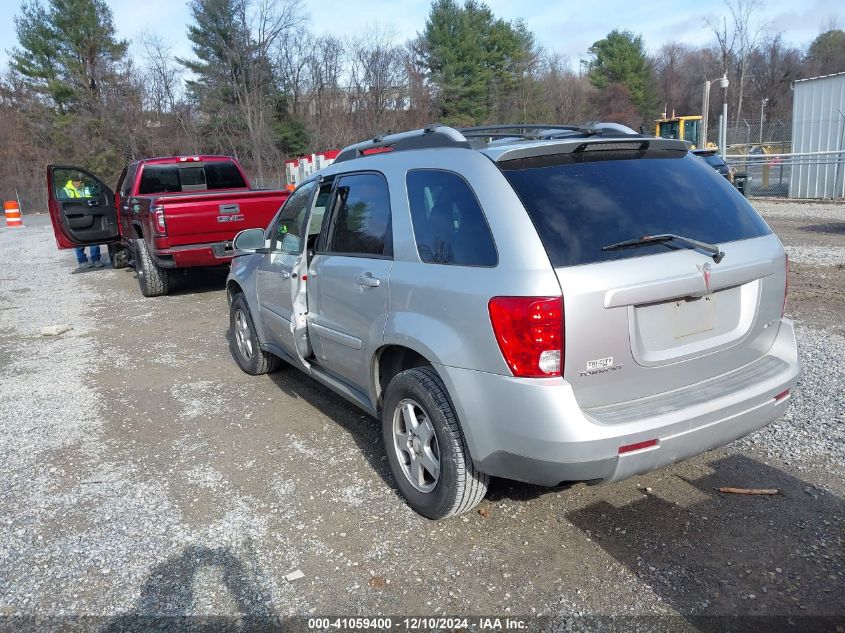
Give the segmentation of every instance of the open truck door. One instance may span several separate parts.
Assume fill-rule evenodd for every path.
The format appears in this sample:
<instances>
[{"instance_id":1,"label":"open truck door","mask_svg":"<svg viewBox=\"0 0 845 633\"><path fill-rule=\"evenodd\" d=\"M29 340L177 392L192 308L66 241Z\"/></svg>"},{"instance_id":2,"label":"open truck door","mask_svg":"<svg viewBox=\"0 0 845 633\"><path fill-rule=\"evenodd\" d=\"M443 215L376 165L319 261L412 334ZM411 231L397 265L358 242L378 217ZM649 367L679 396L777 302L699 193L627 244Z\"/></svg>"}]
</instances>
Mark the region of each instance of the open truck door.
<instances>
[{"instance_id":1,"label":"open truck door","mask_svg":"<svg viewBox=\"0 0 845 633\"><path fill-rule=\"evenodd\" d=\"M113 192L97 178L79 167L48 165L47 172L48 205L57 245L61 249L93 245L103 245L119 241L120 236Z\"/></svg>"}]
</instances>

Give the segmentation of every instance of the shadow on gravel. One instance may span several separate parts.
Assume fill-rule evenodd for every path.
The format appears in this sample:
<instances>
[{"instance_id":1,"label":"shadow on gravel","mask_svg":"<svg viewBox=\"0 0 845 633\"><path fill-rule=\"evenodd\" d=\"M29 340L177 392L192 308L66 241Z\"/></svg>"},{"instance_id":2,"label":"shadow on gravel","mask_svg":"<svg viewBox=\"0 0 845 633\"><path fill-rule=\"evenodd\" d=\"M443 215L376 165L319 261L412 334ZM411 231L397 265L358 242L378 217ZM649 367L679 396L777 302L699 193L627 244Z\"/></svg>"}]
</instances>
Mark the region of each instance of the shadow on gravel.
<instances>
[{"instance_id":1,"label":"shadow on gravel","mask_svg":"<svg viewBox=\"0 0 845 633\"><path fill-rule=\"evenodd\" d=\"M842 499L811 486L784 472L741 455L731 455L711 463L713 473L687 482L691 487L686 493L675 490L671 501L644 490L640 500L618 507L603 501L566 514L566 518L629 570L699 630L731 629L730 619L717 620L711 616L750 616L742 623L734 622L735 630L818 630L831 631L838 630L829 617L845 625L842 597L845 593L845 550L843 546L845 506ZM778 488L782 493L772 496L753 496L718 493L715 487ZM783 616L771 620L762 616Z\"/></svg>"},{"instance_id":2,"label":"shadow on gravel","mask_svg":"<svg viewBox=\"0 0 845 633\"><path fill-rule=\"evenodd\" d=\"M811 225L807 225L799 227L799 230L812 233L828 233L838 235L845 235L845 222L830 222L828 223L824 223Z\"/></svg>"},{"instance_id":3,"label":"shadow on gravel","mask_svg":"<svg viewBox=\"0 0 845 633\"><path fill-rule=\"evenodd\" d=\"M169 296L175 296L218 292L224 290L227 276L229 272L228 268L205 268L177 269L171 273ZM131 268L125 269L131 273L133 278L137 281L137 273Z\"/></svg>"},{"instance_id":4,"label":"shadow on gravel","mask_svg":"<svg viewBox=\"0 0 845 633\"><path fill-rule=\"evenodd\" d=\"M142 586L139 601L133 610L111 620L100 630L104 633L114 633L150 631L250 631L279 630L280 621L273 608L271 596L263 590L257 576L257 570L249 568L227 548L211 548L199 546L188 546L182 553L153 568ZM196 587L199 574L209 568L217 571L234 606L235 617L194 616L190 614L220 610L213 605L197 603Z\"/></svg>"},{"instance_id":5,"label":"shadow on gravel","mask_svg":"<svg viewBox=\"0 0 845 633\"><path fill-rule=\"evenodd\" d=\"M332 422L347 432L354 441L371 467L394 492L398 496L385 456L380 421L367 414L296 368L282 362L280 370L268 375L275 385L289 397L304 400Z\"/></svg>"}]
</instances>

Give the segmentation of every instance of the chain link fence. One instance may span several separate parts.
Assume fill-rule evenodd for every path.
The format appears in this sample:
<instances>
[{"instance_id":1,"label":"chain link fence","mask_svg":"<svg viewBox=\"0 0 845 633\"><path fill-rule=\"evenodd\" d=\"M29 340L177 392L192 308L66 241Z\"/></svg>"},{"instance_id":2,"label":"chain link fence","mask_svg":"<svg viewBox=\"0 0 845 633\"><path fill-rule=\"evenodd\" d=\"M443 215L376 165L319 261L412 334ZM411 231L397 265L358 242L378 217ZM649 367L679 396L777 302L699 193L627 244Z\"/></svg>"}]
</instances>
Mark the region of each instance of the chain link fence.
<instances>
[{"instance_id":1,"label":"chain link fence","mask_svg":"<svg viewBox=\"0 0 845 633\"><path fill-rule=\"evenodd\" d=\"M791 121L775 120L744 120L730 122L726 129L727 144L726 159L739 173L747 175L746 194L752 196L831 199L845 196L845 152L834 152L793 153L793 134ZM708 133L708 141L718 144L718 125Z\"/></svg>"}]
</instances>

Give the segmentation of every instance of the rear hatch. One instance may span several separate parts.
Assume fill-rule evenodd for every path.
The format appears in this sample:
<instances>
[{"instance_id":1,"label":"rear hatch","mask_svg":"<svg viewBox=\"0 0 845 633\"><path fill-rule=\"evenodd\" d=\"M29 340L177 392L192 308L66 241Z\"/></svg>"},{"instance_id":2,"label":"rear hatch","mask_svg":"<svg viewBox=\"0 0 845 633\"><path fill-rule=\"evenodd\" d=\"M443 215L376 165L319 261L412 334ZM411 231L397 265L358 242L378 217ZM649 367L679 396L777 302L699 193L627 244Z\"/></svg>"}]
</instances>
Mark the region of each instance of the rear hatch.
<instances>
[{"instance_id":1,"label":"rear hatch","mask_svg":"<svg viewBox=\"0 0 845 633\"><path fill-rule=\"evenodd\" d=\"M682 150L627 148L622 144L595 149L506 161L498 163L528 211L556 271L564 297L565 335L564 376L582 407L595 407L642 398L708 381L757 362L772 346L782 312L785 283L785 256L781 244L750 204L706 163ZM623 241L670 233L718 246L725 255L722 259L679 240L608 250L602 248Z\"/></svg>"}]
</instances>

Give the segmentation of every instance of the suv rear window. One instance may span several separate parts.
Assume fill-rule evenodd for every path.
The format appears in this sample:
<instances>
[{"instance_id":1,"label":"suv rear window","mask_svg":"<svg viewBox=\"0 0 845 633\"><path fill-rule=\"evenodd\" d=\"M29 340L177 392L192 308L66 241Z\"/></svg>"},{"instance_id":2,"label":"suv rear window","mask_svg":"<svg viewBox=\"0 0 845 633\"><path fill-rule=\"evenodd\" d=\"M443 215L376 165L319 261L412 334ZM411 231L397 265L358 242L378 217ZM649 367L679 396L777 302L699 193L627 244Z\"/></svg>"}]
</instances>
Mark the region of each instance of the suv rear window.
<instances>
[{"instance_id":1,"label":"suv rear window","mask_svg":"<svg viewBox=\"0 0 845 633\"><path fill-rule=\"evenodd\" d=\"M699 155L706 163L713 167L721 167L727 164L725 162L718 154L703 154Z\"/></svg>"},{"instance_id":2,"label":"suv rear window","mask_svg":"<svg viewBox=\"0 0 845 633\"><path fill-rule=\"evenodd\" d=\"M184 165L147 165L143 168L139 190L139 194L148 194L243 188L247 186L241 174L232 162L210 162L201 164L191 163Z\"/></svg>"},{"instance_id":3,"label":"suv rear window","mask_svg":"<svg viewBox=\"0 0 845 633\"><path fill-rule=\"evenodd\" d=\"M529 213L553 265L557 267L615 260L666 252L672 243L612 251L601 251L603 246L648 235L672 233L710 243L720 243L762 236L771 233L770 229L742 195L721 176L704 162L684 151L653 150L639 151L599 150L526 158L502 162L499 166Z\"/></svg>"},{"instance_id":4,"label":"suv rear window","mask_svg":"<svg viewBox=\"0 0 845 633\"><path fill-rule=\"evenodd\" d=\"M426 263L492 267L497 264L497 253L491 233L476 197L464 179L455 173L437 170L414 170L408 172L406 180L413 226L418 253L422 261Z\"/></svg>"}]
</instances>

